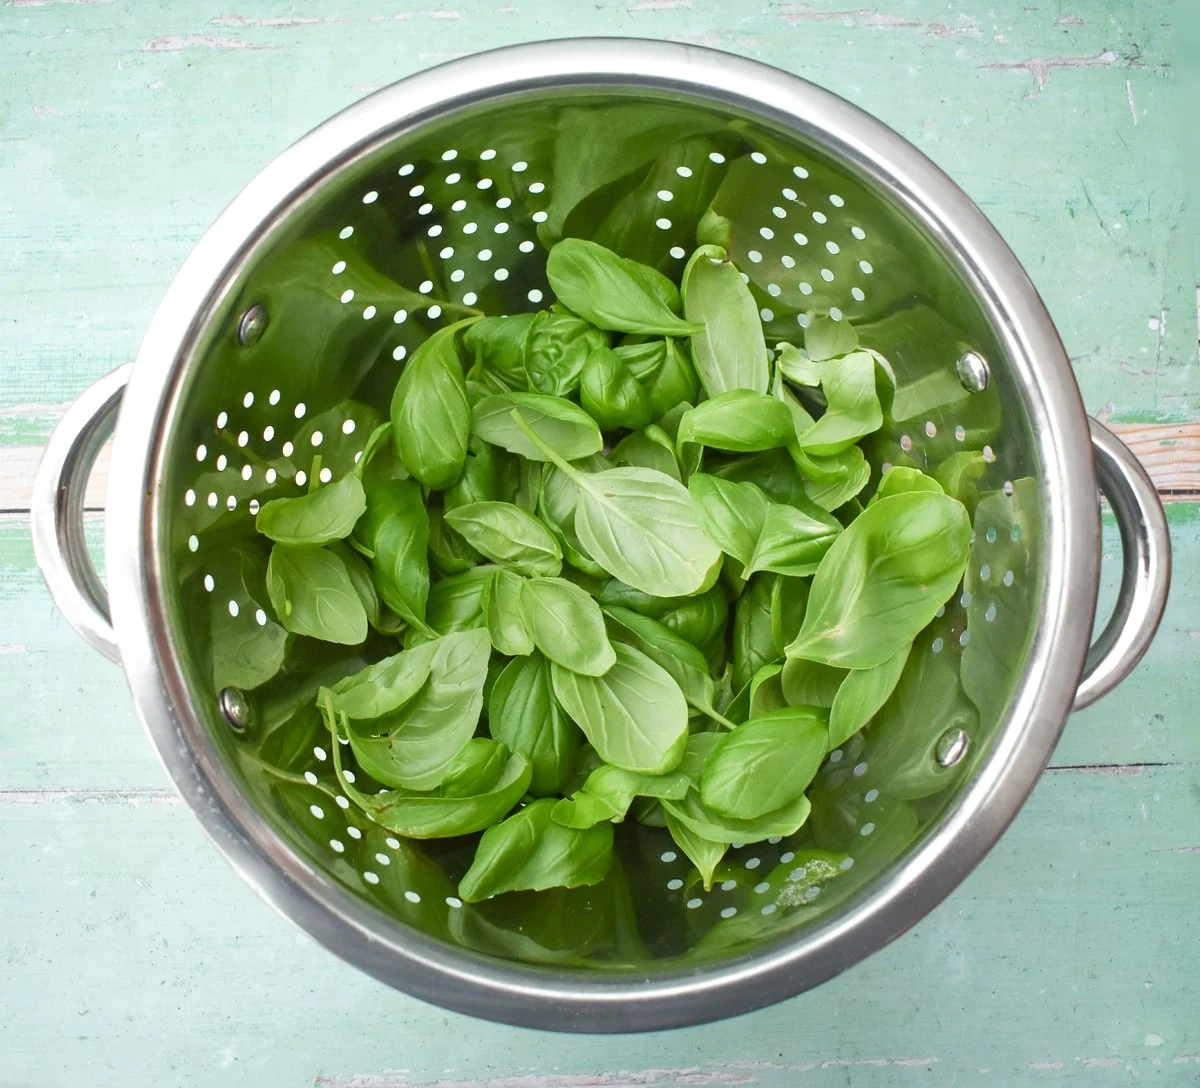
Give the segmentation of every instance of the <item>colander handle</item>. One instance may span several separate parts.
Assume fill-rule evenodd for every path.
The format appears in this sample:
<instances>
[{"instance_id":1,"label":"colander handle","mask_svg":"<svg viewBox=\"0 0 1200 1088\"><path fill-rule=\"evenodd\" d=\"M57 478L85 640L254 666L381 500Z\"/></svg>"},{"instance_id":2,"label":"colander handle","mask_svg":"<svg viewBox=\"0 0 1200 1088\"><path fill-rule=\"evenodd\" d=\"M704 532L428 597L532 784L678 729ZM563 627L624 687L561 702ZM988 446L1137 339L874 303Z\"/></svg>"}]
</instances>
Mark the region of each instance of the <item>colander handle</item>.
<instances>
[{"instance_id":1,"label":"colander handle","mask_svg":"<svg viewBox=\"0 0 1200 1088\"><path fill-rule=\"evenodd\" d=\"M1112 690L1135 668L1148 647L1160 623L1168 597L1171 563L1171 544L1165 513L1149 475L1132 451L1105 426L1090 419L1093 446L1100 489L1107 498L1117 521L1123 555L1121 583L1116 604L1106 627L1090 648L1072 709L1081 710Z\"/></svg>"},{"instance_id":2,"label":"colander handle","mask_svg":"<svg viewBox=\"0 0 1200 1088\"><path fill-rule=\"evenodd\" d=\"M84 492L98 454L111 433L131 368L129 363L94 383L71 405L52 434L36 473L31 511L31 526L35 557L54 602L68 622L81 637L111 661L120 663L120 656L110 617L108 596L88 552L83 527Z\"/></svg>"}]
</instances>

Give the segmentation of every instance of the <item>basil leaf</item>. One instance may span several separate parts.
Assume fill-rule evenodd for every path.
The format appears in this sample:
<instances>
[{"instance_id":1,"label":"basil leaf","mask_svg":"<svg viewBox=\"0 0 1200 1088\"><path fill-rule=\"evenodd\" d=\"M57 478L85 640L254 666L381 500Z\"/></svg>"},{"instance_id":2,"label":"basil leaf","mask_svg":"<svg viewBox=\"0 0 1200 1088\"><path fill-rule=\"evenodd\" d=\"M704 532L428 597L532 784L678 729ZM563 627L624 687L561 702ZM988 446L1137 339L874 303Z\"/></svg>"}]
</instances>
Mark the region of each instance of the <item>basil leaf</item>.
<instances>
[{"instance_id":1,"label":"basil leaf","mask_svg":"<svg viewBox=\"0 0 1200 1088\"><path fill-rule=\"evenodd\" d=\"M613 648L608 641L600 608L593 598L581 588L562 578L539 577L530 579L523 584L521 599L522 611L536 647L551 661L565 669L592 676L600 676L610 669L616 659Z\"/></svg>"},{"instance_id":2,"label":"basil leaf","mask_svg":"<svg viewBox=\"0 0 1200 1088\"><path fill-rule=\"evenodd\" d=\"M546 275L551 287L562 303L597 327L616 331L669 336L685 336L697 331L695 323L679 319L662 298L661 275L648 267L626 259L595 243L575 238L568 238L559 242L551 249L546 262Z\"/></svg>"},{"instance_id":3,"label":"basil leaf","mask_svg":"<svg viewBox=\"0 0 1200 1088\"><path fill-rule=\"evenodd\" d=\"M655 470L677 480L682 480L679 464L676 459L674 445L665 431L660 426L650 425L623 438L611 451L609 458L614 467L637 467Z\"/></svg>"},{"instance_id":4,"label":"basil leaf","mask_svg":"<svg viewBox=\"0 0 1200 1088\"><path fill-rule=\"evenodd\" d=\"M856 350L859 345L858 334L851 324L844 320L835 321L830 317L822 315L812 315L804 332L805 351L811 359L818 362L846 355Z\"/></svg>"},{"instance_id":5,"label":"basil leaf","mask_svg":"<svg viewBox=\"0 0 1200 1088\"><path fill-rule=\"evenodd\" d=\"M761 667L751 679L749 693L749 718L757 718L769 712L782 709L790 705L783 694L781 678L783 666L776 663Z\"/></svg>"},{"instance_id":6,"label":"basil leaf","mask_svg":"<svg viewBox=\"0 0 1200 1088\"><path fill-rule=\"evenodd\" d=\"M903 466L895 466L883 475L875 492L867 504L869 506L885 498L904 493L921 491L942 494L946 493L937 480L915 468Z\"/></svg>"},{"instance_id":7,"label":"basil leaf","mask_svg":"<svg viewBox=\"0 0 1200 1088\"><path fill-rule=\"evenodd\" d=\"M814 778L827 752L828 729L826 719L812 708L787 707L750 720L720 738L706 761L700 783L700 794L704 805L726 819L753 820L798 801Z\"/></svg>"},{"instance_id":8,"label":"basil leaf","mask_svg":"<svg viewBox=\"0 0 1200 1088\"><path fill-rule=\"evenodd\" d=\"M540 461L552 460L539 445L534 443L513 419L513 409L519 409L521 418L543 443L565 460L573 461L601 451L603 438L595 422L580 408L560 398L531 393L510 393L486 397L474 406L472 414L472 432L484 440L527 458Z\"/></svg>"},{"instance_id":9,"label":"basil leaf","mask_svg":"<svg viewBox=\"0 0 1200 1088\"><path fill-rule=\"evenodd\" d=\"M830 709L828 742L830 750L839 747L868 723L885 703L897 685L912 647L905 646L893 656L874 668L849 671L839 687Z\"/></svg>"},{"instance_id":10,"label":"basil leaf","mask_svg":"<svg viewBox=\"0 0 1200 1088\"><path fill-rule=\"evenodd\" d=\"M348 731L350 745L362 770L385 785L413 790L431 790L448 776L456 757L473 735L483 706L483 690L491 649L486 631L476 629L450 634L438 639L430 656L430 675L418 694L393 714L367 723L352 722Z\"/></svg>"},{"instance_id":11,"label":"basil leaf","mask_svg":"<svg viewBox=\"0 0 1200 1088\"><path fill-rule=\"evenodd\" d=\"M371 486L366 498L366 510L355 529L355 538L371 557L373 577L378 594L385 604L408 622L419 627L424 625L429 586L429 574L427 552L430 532L429 517L424 504L420 486L413 480L385 480Z\"/></svg>"},{"instance_id":12,"label":"basil leaf","mask_svg":"<svg viewBox=\"0 0 1200 1088\"><path fill-rule=\"evenodd\" d=\"M704 838L696 833L669 811L665 813L666 826L673 840L682 852L689 858L700 874L705 891L711 891L716 868L729 849L729 844Z\"/></svg>"},{"instance_id":13,"label":"basil leaf","mask_svg":"<svg viewBox=\"0 0 1200 1088\"><path fill-rule=\"evenodd\" d=\"M344 678L329 689L328 706L335 714L354 719L370 719L379 718L394 712L414 697L429 677L433 653L439 645L439 641L432 641L418 647L395 654Z\"/></svg>"},{"instance_id":14,"label":"basil leaf","mask_svg":"<svg viewBox=\"0 0 1200 1088\"><path fill-rule=\"evenodd\" d=\"M650 402L651 418L660 417L682 402L694 403L700 395L700 382L693 364L675 339L666 339L663 362L649 379L644 379L646 392Z\"/></svg>"},{"instance_id":15,"label":"basil leaf","mask_svg":"<svg viewBox=\"0 0 1200 1088\"><path fill-rule=\"evenodd\" d=\"M501 378L513 389L524 389L526 383L525 362L525 345L530 326L536 314L532 313L520 313L511 315L484 317L465 329L462 339L465 349L488 369Z\"/></svg>"},{"instance_id":16,"label":"basil leaf","mask_svg":"<svg viewBox=\"0 0 1200 1088\"><path fill-rule=\"evenodd\" d=\"M602 824L583 830L567 828L553 821L551 813L556 802L550 797L533 802L504 821L487 829L481 838L472 864L459 883L459 896L466 902L475 902L514 890L542 890L553 887L574 887L599 883L611 868L613 834L611 824Z\"/></svg>"},{"instance_id":17,"label":"basil leaf","mask_svg":"<svg viewBox=\"0 0 1200 1088\"><path fill-rule=\"evenodd\" d=\"M750 563L771 503L761 489L753 483L726 480L716 476L698 473L689 478L688 489L700 514L704 527L710 536L724 552L744 565Z\"/></svg>"},{"instance_id":18,"label":"basil leaf","mask_svg":"<svg viewBox=\"0 0 1200 1088\"><path fill-rule=\"evenodd\" d=\"M641 774L662 774L674 768L682 756L687 736L688 707L681 690L668 673L644 654L620 642L614 648L616 661L603 676L593 677L572 672L555 663L552 667L552 682L558 700L605 762Z\"/></svg>"},{"instance_id":19,"label":"basil leaf","mask_svg":"<svg viewBox=\"0 0 1200 1088\"><path fill-rule=\"evenodd\" d=\"M335 541L327 545L328 549L340 558L346 567L347 573L367 616L369 625L380 629L389 622L382 615L379 597L374 583L372 570L363 557L344 541ZM391 623L404 623L399 617L393 616Z\"/></svg>"},{"instance_id":20,"label":"basil leaf","mask_svg":"<svg viewBox=\"0 0 1200 1088\"><path fill-rule=\"evenodd\" d=\"M622 822L634 798L645 797L683 799L690 786L689 778L677 773L653 776L635 773L606 764L598 768L589 775L582 790L575 793L568 799L559 800L552 810L552 819L563 826L583 829L605 821Z\"/></svg>"},{"instance_id":21,"label":"basil leaf","mask_svg":"<svg viewBox=\"0 0 1200 1088\"><path fill-rule=\"evenodd\" d=\"M445 785L431 791L418 791L396 788L382 794L365 794L349 783L341 766L340 745L335 740L332 746L334 763L340 786L348 798L365 811L375 823L397 834L416 839L428 839L461 836L482 830L498 822L518 803L528 787L531 771L528 760L518 752L507 758L498 775L476 775L466 787L460 784L452 794L450 784L465 756L474 757L473 746L490 745L496 753L504 755L503 747L483 738L471 740L452 764Z\"/></svg>"},{"instance_id":22,"label":"basil leaf","mask_svg":"<svg viewBox=\"0 0 1200 1088\"><path fill-rule=\"evenodd\" d=\"M721 816L703 804L699 790L693 788L682 801L661 800L668 822L673 818L695 835L712 842L749 844L777 836L786 837L796 833L807 821L812 808L807 796L801 795L796 801L751 820L744 820Z\"/></svg>"},{"instance_id":23,"label":"basil leaf","mask_svg":"<svg viewBox=\"0 0 1200 1088\"><path fill-rule=\"evenodd\" d=\"M321 545L349 536L366 507L366 501L362 483L357 475L349 474L337 481L300 496L271 500L263 505L256 516L255 525L258 532L279 543L296 545L303 544Z\"/></svg>"},{"instance_id":24,"label":"basil leaf","mask_svg":"<svg viewBox=\"0 0 1200 1088\"><path fill-rule=\"evenodd\" d=\"M978 482L987 471L988 464L981 452L969 451L951 455L933 470L933 477L946 493L964 503L970 512L974 512L978 496Z\"/></svg>"},{"instance_id":25,"label":"basil leaf","mask_svg":"<svg viewBox=\"0 0 1200 1088\"><path fill-rule=\"evenodd\" d=\"M826 362L823 366L822 387L827 403L826 411L811 428L795 438L800 448L814 455L827 456L839 453L860 439L880 428L883 421L882 410L876 391L874 358L866 352L855 352L840 358Z\"/></svg>"},{"instance_id":26,"label":"basil leaf","mask_svg":"<svg viewBox=\"0 0 1200 1088\"><path fill-rule=\"evenodd\" d=\"M443 495L443 506L446 511L475 502L493 501L508 497L502 494L502 482L511 457L505 452L475 436L471 436L468 441L468 451L461 476Z\"/></svg>"},{"instance_id":27,"label":"basil leaf","mask_svg":"<svg viewBox=\"0 0 1200 1088\"><path fill-rule=\"evenodd\" d=\"M623 343L612 349L625 365L627 371L640 383L650 382L666 363L668 343L667 339L656 339L637 343Z\"/></svg>"},{"instance_id":28,"label":"basil leaf","mask_svg":"<svg viewBox=\"0 0 1200 1088\"><path fill-rule=\"evenodd\" d=\"M520 575L504 569L496 569L491 580L487 582L481 599L481 607L492 644L498 652L507 656L527 656L534 651L533 636L525 620L521 604L524 580Z\"/></svg>"},{"instance_id":29,"label":"basil leaf","mask_svg":"<svg viewBox=\"0 0 1200 1088\"><path fill-rule=\"evenodd\" d=\"M356 645L365 640L368 632L367 616L344 564L336 555L324 548L277 544L272 549L267 569L266 584L269 597L283 627L290 632L344 645Z\"/></svg>"},{"instance_id":30,"label":"basil leaf","mask_svg":"<svg viewBox=\"0 0 1200 1088\"><path fill-rule=\"evenodd\" d=\"M429 520L428 535L428 555L434 566L444 575L461 573L475 566L482 558L459 534L445 525L442 506L430 504L426 511Z\"/></svg>"},{"instance_id":31,"label":"basil leaf","mask_svg":"<svg viewBox=\"0 0 1200 1088\"><path fill-rule=\"evenodd\" d=\"M733 638L732 677L735 691L747 684L759 668L778 659L772 634L771 613L771 600L775 575L767 573L758 573L749 580L746 590L735 607Z\"/></svg>"},{"instance_id":32,"label":"basil leaf","mask_svg":"<svg viewBox=\"0 0 1200 1088\"><path fill-rule=\"evenodd\" d=\"M591 353L608 345L608 339L605 334L574 315L543 311L536 315L530 326L525 344L525 369L530 389L539 393L564 398L578 387L583 368Z\"/></svg>"},{"instance_id":33,"label":"basil leaf","mask_svg":"<svg viewBox=\"0 0 1200 1088\"><path fill-rule=\"evenodd\" d=\"M859 446L851 446L837 454L827 457L806 456L800 449L796 451L802 459L797 461L801 474L809 477L804 484L805 495L815 504L828 511L835 510L861 492L870 479L871 468Z\"/></svg>"},{"instance_id":34,"label":"basil leaf","mask_svg":"<svg viewBox=\"0 0 1200 1088\"><path fill-rule=\"evenodd\" d=\"M421 630L407 632L406 647L443 635L487 627L483 609L483 594L495 572L495 567L480 566L446 577L431 586L426 614L428 623Z\"/></svg>"},{"instance_id":35,"label":"basil leaf","mask_svg":"<svg viewBox=\"0 0 1200 1088\"><path fill-rule=\"evenodd\" d=\"M848 670L794 657L788 657L784 662L781 677L782 693L790 706L813 706L827 709L832 707L841 685L849 674Z\"/></svg>"},{"instance_id":36,"label":"basil leaf","mask_svg":"<svg viewBox=\"0 0 1200 1088\"><path fill-rule=\"evenodd\" d=\"M699 247L690 258L683 275L682 290L685 318L704 325L704 332L692 334L691 343L696 370L705 391L711 398L739 388L765 394L769 387L769 362L757 306L749 289L724 249L709 245Z\"/></svg>"},{"instance_id":37,"label":"basil leaf","mask_svg":"<svg viewBox=\"0 0 1200 1088\"><path fill-rule=\"evenodd\" d=\"M414 351L401 374L391 404L393 442L404 465L411 475L428 487L439 489L452 485L463 470L471 424L471 411L466 394L464 373L455 345L455 338L463 322L441 328Z\"/></svg>"},{"instance_id":38,"label":"basil leaf","mask_svg":"<svg viewBox=\"0 0 1200 1088\"><path fill-rule=\"evenodd\" d=\"M488 728L492 736L513 751L522 753L530 760L532 775L528 788L535 796L552 795L561 791L570 777L581 747L581 735L557 701L552 690L550 665L546 658L536 652L530 656L511 661L503 668L488 698Z\"/></svg>"},{"instance_id":39,"label":"basil leaf","mask_svg":"<svg viewBox=\"0 0 1200 1088\"><path fill-rule=\"evenodd\" d=\"M652 417L650 400L646 392L629 371L620 357L610 349L606 347L593 350L588 356L580 376L580 398L582 407L595 420L602 430L611 430L624 427L637 428L646 425Z\"/></svg>"},{"instance_id":40,"label":"basil leaf","mask_svg":"<svg viewBox=\"0 0 1200 1088\"><path fill-rule=\"evenodd\" d=\"M209 568L214 587L210 599L210 620L213 685L218 690L230 686L248 690L259 686L274 677L283 667L287 642L287 632L274 617L266 584L267 563L263 554L257 549L237 547L218 554ZM237 615L230 614L230 600L239 602ZM263 614L263 622L254 614L260 610Z\"/></svg>"},{"instance_id":41,"label":"basil leaf","mask_svg":"<svg viewBox=\"0 0 1200 1088\"><path fill-rule=\"evenodd\" d=\"M705 401L685 413L681 419L676 437L677 447L689 442L720 449L739 452L752 452L784 446L793 436L792 420L786 406L775 397L742 389L736 389Z\"/></svg>"},{"instance_id":42,"label":"basil leaf","mask_svg":"<svg viewBox=\"0 0 1200 1088\"><path fill-rule=\"evenodd\" d=\"M516 505L502 502L475 502L447 511L444 515L445 522L456 531L475 549L494 562L517 573L532 576L555 576L561 571L562 555L558 543L542 523Z\"/></svg>"},{"instance_id":43,"label":"basil leaf","mask_svg":"<svg viewBox=\"0 0 1200 1088\"><path fill-rule=\"evenodd\" d=\"M793 640L798 632L807 608L809 593L809 581L787 576L776 579L773 587L770 605L772 636L775 647L780 656L784 656L786 645Z\"/></svg>"},{"instance_id":44,"label":"basil leaf","mask_svg":"<svg viewBox=\"0 0 1200 1088\"><path fill-rule=\"evenodd\" d=\"M815 505L808 511L780 504L771 504L766 513L761 532L750 557L745 566L744 577L761 570L796 577L814 573L820 561L842 530L840 523Z\"/></svg>"},{"instance_id":45,"label":"basil leaf","mask_svg":"<svg viewBox=\"0 0 1200 1088\"><path fill-rule=\"evenodd\" d=\"M809 387L816 387L820 385L824 370L808 353L789 343L782 342L776 345L776 367L779 374L794 384Z\"/></svg>"},{"instance_id":46,"label":"basil leaf","mask_svg":"<svg viewBox=\"0 0 1200 1088\"><path fill-rule=\"evenodd\" d=\"M965 569L970 543L970 520L962 504L947 496L920 492L892 496L867 509L835 540L814 575L807 614L797 638L787 647L787 654L841 667L870 668L881 664L907 644L934 618L935 611L951 596Z\"/></svg>"}]
</instances>

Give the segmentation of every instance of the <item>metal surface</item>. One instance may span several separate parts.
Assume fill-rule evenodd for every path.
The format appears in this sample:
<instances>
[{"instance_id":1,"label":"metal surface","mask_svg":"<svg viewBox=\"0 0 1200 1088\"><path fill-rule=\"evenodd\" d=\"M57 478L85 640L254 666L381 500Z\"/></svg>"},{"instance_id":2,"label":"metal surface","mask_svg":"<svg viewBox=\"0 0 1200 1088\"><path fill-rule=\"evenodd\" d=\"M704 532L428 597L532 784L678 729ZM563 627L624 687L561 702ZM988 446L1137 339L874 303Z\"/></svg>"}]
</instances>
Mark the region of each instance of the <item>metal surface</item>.
<instances>
[{"instance_id":1,"label":"metal surface","mask_svg":"<svg viewBox=\"0 0 1200 1088\"><path fill-rule=\"evenodd\" d=\"M887 942L928 912L974 865L1012 818L1045 764L1075 694L1094 608L1097 565L1095 475L1087 446L1087 427L1069 366L1044 308L1014 258L972 203L918 152L890 131L831 94L762 65L684 46L645 42L575 41L518 48L457 62L386 89L333 119L276 160L228 209L185 264L151 325L133 374L114 456L114 476L124 485L109 492L108 560L115 622L137 706L165 765L234 867L287 916L357 965L424 998L502 1021L577 1030L644 1030L730 1015L808 988ZM998 473L1014 465L1037 474L1029 489L1040 534L1022 545L1030 581L1015 596L1029 612L997 709L962 773L945 784L945 805L872 856L871 842L881 842L875 819L849 830L877 836L855 857L856 895L704 961L638 964L632 973L561 969L503 962L419 930L423 919L389 917L358 876L352 881L327 852L321 858L282 828L263 795L249 789L231 754L227 727L212 729L217 700L200 701L176 581L180 556L200 548L199 535L177 539L185 505L180 466L204 412L231 394L212 380L208 351L237 324L238 300L262 258L294 236L308 205L319 205L352 183L359 192L376 193L360 183L416 132L453 124L455 114L503 96L550 95L588 88L616 97L668 92L673 99L759 121L773 139L790 141L784 155L811 149L813 165L838 172L932 268L934 293L987 341L994 386L1005 390L1006 442L983 448ZM860 791L876 770L850 750L832 760L824 787ZM928 648L930 661L952 638L967 652L966 601L950 610ZM895 463L914 450L907 427L891 437ZM930 441L955 429L925 420L924 433ZM247 508L230 490L229 513Z\"/></svg>"},{"instance_id":2,"label":"metal surface","mask_svg":"<svg viewBox=\"0 0 1200 1088\"><path fill-rule=\"evenodd\" d=\"M956 370L963 387L970 392L978 393L986 389L989 382L990 374L987 362L980 354L974 351L963 352L956 363Z\"/></svg>"},{"instance_id":3,"label":"metal surface","mask_svg":"<svg viewBox=\"0 0 1200 1088\"><path fill-rule=\"evenodd\" d=\"M1101 423L1090 420L1100 488L1108 500L1119 527L1122 550L1122 575L1118 598L1108 623L1090 650L1074 704L1075 711L1090 705L1117 686L1138 664L1154 637L1165 609L1170 588L1171 548L1169 529L1163 508L1146 470L1126 446Z\"/></svg>"},{"instance_id":4,"label":"metal surface","mask_svg":"<svg viewBox=\"0 0 1200 1088\"><path fill-rule=\"evenodd\" d=\"M128 364L98 380L73 403L54 430L38 468L30 514L35 557L54 602L73 629L90 645L114 663L121 659L111 622L108 598L88 551L82 521L85 487L96 458L111 433L131 369Z\"/></svg>"},{"instance_id":5,"label":"metal surface","mask_svg":"<svg viewBox=\"0 0 1200 1088\"><path fill-rule=\"evenodd\" d=\"M940 766L948 768L953 766L960 762L967 753L970 739L965 729L960 726L954 726L949 729L939 738L935 751L935 756Z\"/></svg>"}]
</instances>

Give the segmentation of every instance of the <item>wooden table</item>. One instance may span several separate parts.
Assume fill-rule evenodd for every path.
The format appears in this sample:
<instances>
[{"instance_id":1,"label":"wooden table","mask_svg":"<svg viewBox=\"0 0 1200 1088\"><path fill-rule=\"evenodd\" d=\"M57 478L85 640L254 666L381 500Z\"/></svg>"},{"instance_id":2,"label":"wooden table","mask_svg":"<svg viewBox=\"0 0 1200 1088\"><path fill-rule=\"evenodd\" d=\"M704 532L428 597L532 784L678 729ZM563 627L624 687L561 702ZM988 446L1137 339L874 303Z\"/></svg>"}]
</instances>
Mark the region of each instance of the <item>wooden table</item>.
<instances>
[{"instance_id":1,"label":"wooden table","mask_svg":"<svg viewBox=\"0 0 1200 1088\"><path fill-rule=\"evenodd\" d=\"M92 0L5 0L0 9L0 862L0 1086L320 1085L329 1088L565 1088L678 1085L820 1086L1200 1083L1200 554L1200 414L1192 256L1172 106L1172 8L1161 0L812 0L808 3L722 0L325 0L324 5L245 0L232 10L181 0L150 5ZM1072 356L1088 410L1115 425L1147 460L1168 502L1177 556L1172 602L1146 663L1114 694L1070 722L1050 770L1004 841L955 894L907 937L821 989L735 1022L652 1036L565 1038L472 1021L408 999L353 971L272 913L226 866L169 786L136 720L121 672L85 648L54 611L32 560L27 514L32 471L56 418L90 381L130 359L170 276L219 210L263 163L318 121L368 91L440 60L502 43L571 34L664 36L741 52L807 76L879 115L947 168L994 220L1038 283ZM1105 599L1110 601L1119 563L1115 530L1105 524Z\"/></svg>"}]
</instances>

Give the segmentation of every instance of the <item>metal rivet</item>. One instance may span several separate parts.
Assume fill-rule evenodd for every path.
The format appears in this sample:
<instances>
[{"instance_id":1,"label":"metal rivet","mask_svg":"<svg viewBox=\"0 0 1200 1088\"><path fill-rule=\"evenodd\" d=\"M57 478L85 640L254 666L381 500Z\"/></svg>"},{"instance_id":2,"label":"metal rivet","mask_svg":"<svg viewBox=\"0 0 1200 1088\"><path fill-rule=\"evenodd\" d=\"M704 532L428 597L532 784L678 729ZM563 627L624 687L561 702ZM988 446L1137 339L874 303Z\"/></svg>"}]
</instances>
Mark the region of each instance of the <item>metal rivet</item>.
<instances>
[{"instance_id":1,"label":"metal rivet","mask_svg":"<svg viewBox=\"0 0 1200 1088\"><path fill-rule=\"evenodd\" d=\"M245 311L239 320L237 334L239 343L243 346L250 346L257 342L266 330L268 323L268 315L265 307L260 304L255 304Z\"/></svg>"},{"instance_id":2,"label":"metal rivet","mask_svg":"<svg viewBox=\"0 0 1200 1088\"><path fill-rule=\"evenodd\" d=\"M982 392L987 388L990 378L990 368L986 360L979 353L972 351L967 351L960 356L956 363L956 370L962 386L970 392Z\"/></svg>"},{"instance_id":3,"label":"metal rivet","mask_svg":"<svg viewBox=\"0 0 1200 1088\"><path fill-rule=\"evenodd\" d=\"M240 733L245 731L250 721L251 711L250 706L243 692L235 687L226 687L219 694L218 700L220 710L230 727L236 732Z\"/></svg>"},{"instance_id":4,"label":"metal rivet","mask_svg":"<svg viewBox=\"0 0 1200 1088\"><path fill-rule=\"evenodd\" d=\"M940 766L950 768L960 762L965 755L969 747L969 737L965 729L960 726L953 726L945 731L938 740L935 749L935 758Z\"/></svg>"}]
</instances>

